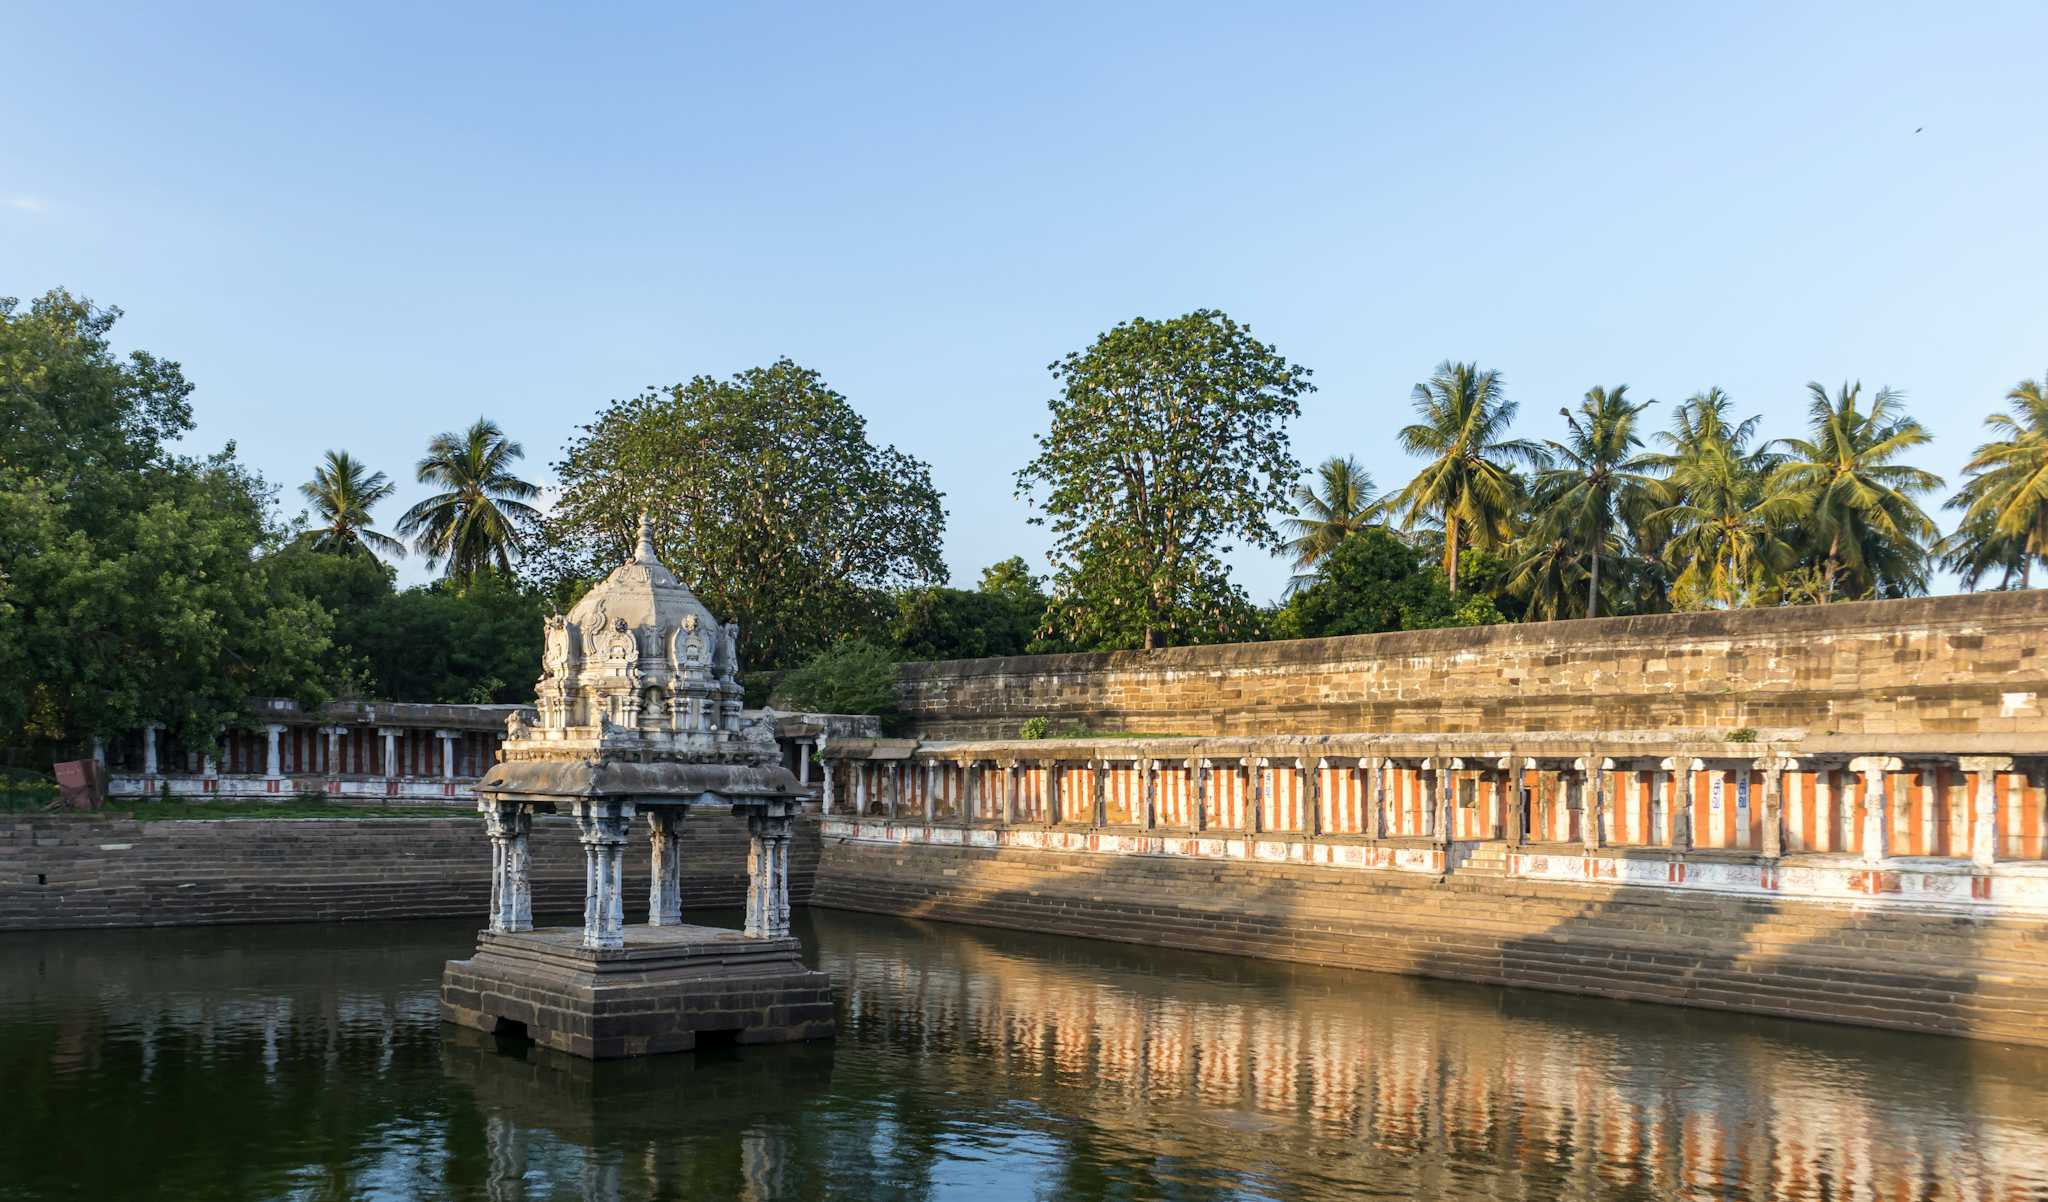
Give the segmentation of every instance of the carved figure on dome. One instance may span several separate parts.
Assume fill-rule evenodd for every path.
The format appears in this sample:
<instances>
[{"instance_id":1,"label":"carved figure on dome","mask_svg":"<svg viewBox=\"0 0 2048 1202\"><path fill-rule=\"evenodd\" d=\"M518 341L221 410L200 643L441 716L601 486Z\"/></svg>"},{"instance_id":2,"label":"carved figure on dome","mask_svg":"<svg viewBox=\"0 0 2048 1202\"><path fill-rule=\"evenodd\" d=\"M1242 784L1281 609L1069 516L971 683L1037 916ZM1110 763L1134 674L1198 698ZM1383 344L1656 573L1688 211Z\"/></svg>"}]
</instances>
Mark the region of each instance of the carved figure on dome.
<instances>
[{"instance_id":1,"label":"carved figure on dome","mask_svg":"<svg viewBox=\"0 0 2048 1202\"><path fill-rule=\"evenodd\" d=\"M590 644L595 644L611 624L607 609L607 600L601 594L596 601L592 613L584 622L583 629Z\"/></svg>"},{"instance_id":2,"label":"carved figure on dome","mask_svg":"<svg viewBox=\"0 0 2048 1202\"><path fill-rule=\"evenodd\" d=\"M740 624L736 621L724 623L723 636L719 641L717 667L717 672L721 681L729 684L735 681L739 669L738 656L738 647L740 636Z\"/></svg>"},{"instance_id":3,"label":"carved figure on dome","mask_svg":"<svg viewBox=\"0 0 2048 1202\"><path fill-rule=\"evenodd\" d=\"M570 632L566 617L558 613L549 616L545 621L543 666L544 676L558 678L566 676L570 662Z\"/></svg>"},{"instance_id":4,"label":"carved figure on dome","mask_svg":"<svg viewBox=\"0 0 2048 1202\"><path fill-rule=\"evenodd\" d=\"M507 715L505 722L507 740L524 740L531 735L531 725L528 718L529 710L517 709Z\"/></svg>"}]
</instances>

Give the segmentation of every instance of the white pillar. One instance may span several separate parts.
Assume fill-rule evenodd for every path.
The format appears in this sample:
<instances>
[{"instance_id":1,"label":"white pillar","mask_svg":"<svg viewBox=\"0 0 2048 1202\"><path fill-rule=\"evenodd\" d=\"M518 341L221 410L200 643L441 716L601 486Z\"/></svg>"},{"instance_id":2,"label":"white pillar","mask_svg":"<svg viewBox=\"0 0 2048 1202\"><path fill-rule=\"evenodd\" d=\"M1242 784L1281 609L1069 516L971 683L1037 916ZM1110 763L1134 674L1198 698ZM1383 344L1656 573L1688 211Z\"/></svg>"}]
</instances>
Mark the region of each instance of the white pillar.
<instances>
[{"instance_id":1,"label":"white pillar","mask_svg":"<svg viewBox=\"0 0 2048 1202\"><path fill-rule=\"evenodd\" d=\"M648 923L653 926L682 926L682 891L680 833L685 814L681 808L664 808L648 811L647 818L650 833L651 869Z\"/></svg>"},{"instance_id":2,"label":"white pillar","mask_svg":"<svg viewBox=\"0 0 2048 1202\"><path fill-rule=\"evenodd\" d=\"M396 760L396 742L397 730L393 728L380 728L379 732L383 740L383 771L386 778L395 778L399 775Z\"/></svg>"},{"instance_id":3,"label":"white pillar","mask_svg":"<svg viewBox=\"0 0 2048 1202\"><path fill-rule=\"evenodd\" d=\"M787 879L790 818L756 813L750 814L749 883L745 915L745 936L756 938L781 938L790 934L790 911Z\"/></svg>"},{"instance_id":4,"label":"white pillar","mask_svg":"<svg viewBox=\"0 0 2048 1202\"><path fill-rule=\"evenodd\" d=\"M159 760L157 734L163 727L162 723L151 722L143 725L144 747L144 774L150 776L159 775Z\"/></svg>"},{"instance_id":5,"label":"white pillar","mask_svg":"<svg viewBox=\"0 0 2048 1202\"><path fill-rule=\"evenodd\" d=\"M92 740L92 759L104 768L106 762L105 742L103 737L95 735Z\"/></svg>"},{"instance_id":6,"label":"white pillar","mask_svg":"<svg viewBox=\"0 0 2048 1202\"><path fill-rule=\"evenodd\" d=\"M593 949L616 949L624 947L622 881L623 854L635 809L631 802L607 801L577 801L576 816L586 853L586 906L582 946Z\"/></svg>"},{"instance_id":7,"label":"white pillar","mask_svg":"<svg viewBox=\"0 0 2048 1202\"><path fill-rule=\"evenodd\" d=\"M275 778L282 775L280 744L280 737L285 728L282 724L271 723L266 726L267 737L266 776Z\"/></svg>"},{"instance_id":8,"label":"white pillar","mask_svg":"<svg viewBox=\"0 0 2048 1202\"><path fill-rule=\"evenodd\" d=\"M484 816L486 831L493 844L493 867L490 930L501 933L515 933L532 930L530 871L528 840L532 816L529 808L521 804L484 801L477 807Z\"/></svg>"},{"instance_id":9,"label":"white pillar","mask_svg":"<svg viewBox=\"0 0 2048 1202\"><path fill-rule=\"evenodd\" d=\"M455 740L458 734L451 730L436 730L436 736L441 741L444 779L452 781L456 777L455 766Z\"/></svg>"},{"instance_id":10,"label":"white pillar","mask_svg":"<svg viewBox=\"0 0 2048 1202\"><path fill-rule=\"evenodd\" d=\"M331 777L341 775L339 748L339 741L344 732L343 727L329 726L321 729L326 743L325 774Z\"/></svg>"},{"instance_id":11,"label":"white pillar","mask_svg":"<svg viewBox=\"0 0 2048 1202\"><path fill-rule=\"evenodd\" d=\"M1851 770L1862 773L1865 789L1862 817L1863 859L1866 863L1880 863L1888 857L1889 811L1885 773L1902 769L1900 760L1894 757L1859 757L1851 761Z\"/></svg>"},{"instance_id":12,"label":"white pillar","mask_svg":"<svg viewBox=\"0 0 2048 1202\"><path fill-rule=\"evenodd\" d=\"M800 784L806 785L810 784L810 766L811 740L799 740L798 744L799 754L799 769L798 778Z\"/></svg>"},{"instance_id":13,"label":"white pillar","mask_svg":"<svg viewBox=\"0 0 2048 1202\"><path fill-rule=\"evenodd\" d=\"M1968 774L1970 803L1973 813L1971 844L1971 859L1976 867L1989 868L1996 864L1999 844L1999 815L1997 803L1996 774L2013 770L2013 760L2008 757L1961 757L1958 762L1959 769Z\"/></svg>"}]
</instances>

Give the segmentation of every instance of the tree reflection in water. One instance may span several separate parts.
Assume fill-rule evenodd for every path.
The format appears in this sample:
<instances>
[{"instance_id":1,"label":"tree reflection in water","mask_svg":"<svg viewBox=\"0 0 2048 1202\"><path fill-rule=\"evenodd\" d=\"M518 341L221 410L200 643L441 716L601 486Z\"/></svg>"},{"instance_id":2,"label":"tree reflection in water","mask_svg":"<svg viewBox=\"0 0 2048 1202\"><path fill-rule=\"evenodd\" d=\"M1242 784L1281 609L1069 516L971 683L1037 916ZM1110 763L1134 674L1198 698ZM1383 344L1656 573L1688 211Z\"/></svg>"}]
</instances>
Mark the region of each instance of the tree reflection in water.
<instances>
[{"instance_id":1,"label":"tree reflection in water","mask_svg":"<svg viewBox=\"0 0 2048 1202\"><path fill-rule=\"evenodd\" d=\"M812 953L841 986L841 1039L835 1044L727 1050L597 1065L439 1025L434 1008L439 961L468 947L468 927L443 923L0 936L0 1078L11 1105L0 1135L0 1197L879 1198L1581 1198L2004 1199L2048 1195L2048 1056L2026 1050L819 912L806 925Z\"/></svg>"}]
</instances>

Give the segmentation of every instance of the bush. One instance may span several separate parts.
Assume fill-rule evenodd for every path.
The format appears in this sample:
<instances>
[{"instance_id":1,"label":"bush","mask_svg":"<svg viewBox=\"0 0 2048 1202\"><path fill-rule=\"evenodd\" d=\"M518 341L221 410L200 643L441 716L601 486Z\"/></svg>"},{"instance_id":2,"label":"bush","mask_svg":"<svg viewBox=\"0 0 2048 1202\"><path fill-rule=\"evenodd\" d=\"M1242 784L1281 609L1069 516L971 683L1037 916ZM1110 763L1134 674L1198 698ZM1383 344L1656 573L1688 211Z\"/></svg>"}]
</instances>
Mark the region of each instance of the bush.
<instances>
[{"instance_id":1,"label":"bush","mask_svg":"<svg viewBox=\"0 0 2048 1202\"><path fill-rule=\"evenodd\" d=\"M1027 720L1023 723L1019 731L1019 738L1026 740L1040 740L1048 738L1052 731L1050 720L1043 716L1038 716Z\"/></svg>"},{"instance_id":2,"label":"bush","mask_svg":"<svg viewBox=\"0 0 2048 1202\"><path fill-rule=\"evenodd\" d=\"M891 726L898 711L897 665L886 649L864 640L846 640L820 654L785 676L771 701L775 708L824 713L877 715L883 718L885 728Z\"/></svg>"}]
</instances>

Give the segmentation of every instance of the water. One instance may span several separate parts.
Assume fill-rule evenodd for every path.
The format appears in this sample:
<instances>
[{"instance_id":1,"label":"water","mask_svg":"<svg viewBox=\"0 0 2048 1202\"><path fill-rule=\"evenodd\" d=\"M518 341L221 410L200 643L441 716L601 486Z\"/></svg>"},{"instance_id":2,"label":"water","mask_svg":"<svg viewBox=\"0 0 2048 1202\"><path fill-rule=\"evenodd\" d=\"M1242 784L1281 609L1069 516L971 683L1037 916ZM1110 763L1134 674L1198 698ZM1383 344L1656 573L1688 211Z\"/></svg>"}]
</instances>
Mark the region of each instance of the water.
<instances>
[{"instance_id":1,"label":"water","mask_svg":"<svg viewBox=\"0 0 2048 1202\"><path fill-rule=\"evenodd\" d=\"M840 983L842 1036L835 1044L718 1051L596 1066L440 1026L434 1005L440 962L472 945L472 923L0 935L0 1198L651 1198L1060 1199L1579 1198L2048 1199L2048 1055L2020 1049L1293 967L819 911L799 920L813 956Z\"/></svg>"}]
</instances>

